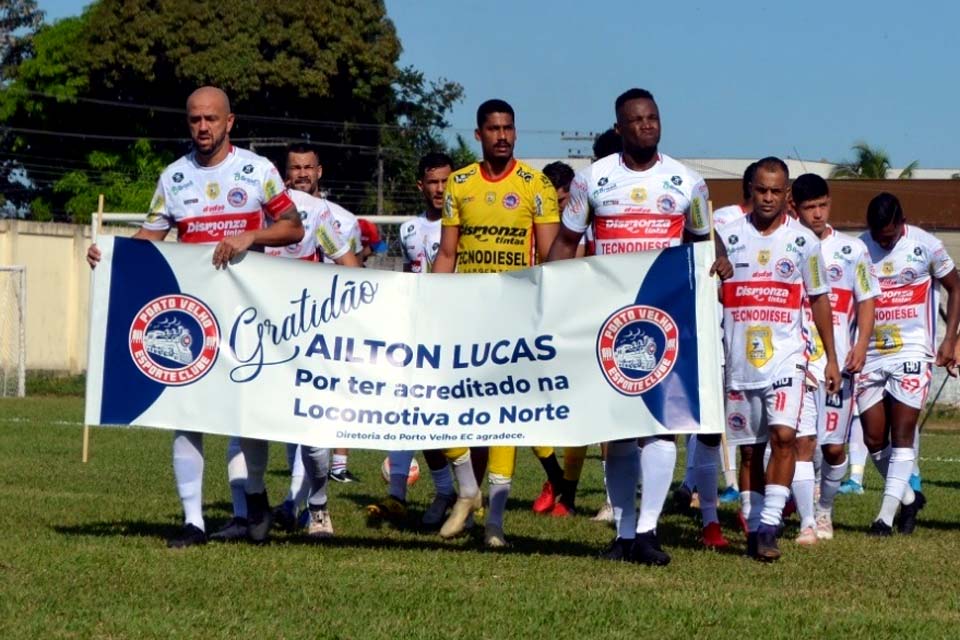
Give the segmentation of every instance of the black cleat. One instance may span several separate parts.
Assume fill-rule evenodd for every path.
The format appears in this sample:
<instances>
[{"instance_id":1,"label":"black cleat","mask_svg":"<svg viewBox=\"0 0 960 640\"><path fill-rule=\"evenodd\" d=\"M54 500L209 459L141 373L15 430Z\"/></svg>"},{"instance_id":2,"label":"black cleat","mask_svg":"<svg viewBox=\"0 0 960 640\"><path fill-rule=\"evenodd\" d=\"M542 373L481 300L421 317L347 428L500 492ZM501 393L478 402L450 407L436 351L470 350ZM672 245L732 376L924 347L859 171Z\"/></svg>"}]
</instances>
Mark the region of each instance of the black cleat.
<instances>
[{"instance_id":1,"label":"black cleat","mask_svg":"<svg viewBox=\"0 0 960 640\"><path fill-rule=\"evenodd\" d=\"M168 548L175 549L184 548L192 546L207 544L207 537L204 531L192 524L186 524L183 528L178 536L168 540L167 544Z\"/></svg>"},{"instance_id":2,"label":"black cleat","mask_svg":"<svg viewBox=\"0 0 960 640\"><path fill-rule=\"evenodd\" d=\"M273 522L273 517L269 504L266 492L256 494L246 494L248 518L247 538L252 542L257 543L265 542L269 536L269 532Z\"/></svg>"},{"instance_id":3,"label":"black cleat","mask_svg":"<svg viewBox=\"0 0 960 640\"><path fill-rule=\"evenodd\" d=\"M771 562L778 560L781 556L777 541L777 527L764 524L761 524L756 534L756 558L760 561Z\"/></svg>"},{"instance_id":4,"label":"black cleat","mask_svg":"<svg viewBox=\"0 0 960 640\"><path fill-rule=\"evenodd\" d=\"M298 519L295 506L292 501L286 501L273 510L273 515L274 525L281 530L290 533L298 530Z\"/></svg>"},{"instance_id":5,"label":"black cleat","mask_svg":"<svg viewBox=\"0 0 960 640\"><path fill-rule=\"evenodd\" d=\"M878 537L888 537L892 536L892 528L881 520L879 519L872 523L871 527L867 531L867 536Z\"/></svg>"},{"instance_id":6,"label":"black cleat","mask_svg":"<svg viewBox=\"0 0 960 640\"><path fill-rule=\"evenodd\" d=\"M210 541L225 542L232 542L247 539L248 523L247 518L233 517L223 527L209 536Z\"/></svg>"},{"instance_id":7,"label":"black cleat","mask_svg":"<svg viewBox=\"0 0 960 640\"><path fill-rule=\"evenodd\" d=\"M668 565L671 559L669 555L662 550L655 530L638 534L635 540L631 553L630 560L633 562L650 566L664 566Z\"/></svg>"},{"instance_id":8,"label":"black cleat","mask_svg":"<svg viewBox=\"0 0 960 640\"><path fill-rule=\"evenodd\" d=\"M617 537L613 540L608 549L599 555L599 559L617 562L625 562L630 559L631 549L634 541L630 539L625 539Z\"/></svg>"},{"instance_id":9,"label":"black cleat","mask_svg":"<svg viewBox=\"0 0 960 640\"><path fill-rule=\"evenodd\" d=\"M918 512L923 509L926 503L926 499L922 492L915 492L915 499L913 503L901 506L897 528L899 533L907 535L912 534L916 528Z\"/></svg>"},{"instance_id":10,"label":"black cleat","mask_svg":"<svg viewBox=\"0 0 960 640\"><path fill-rule=\"evenodd\" d=\"M339 483L345 483L360 482L359 478L354 475L347 469L343 469L343 470L335 472L331 470L328 474L329 479Z\"/></svg>"}]
</instances>

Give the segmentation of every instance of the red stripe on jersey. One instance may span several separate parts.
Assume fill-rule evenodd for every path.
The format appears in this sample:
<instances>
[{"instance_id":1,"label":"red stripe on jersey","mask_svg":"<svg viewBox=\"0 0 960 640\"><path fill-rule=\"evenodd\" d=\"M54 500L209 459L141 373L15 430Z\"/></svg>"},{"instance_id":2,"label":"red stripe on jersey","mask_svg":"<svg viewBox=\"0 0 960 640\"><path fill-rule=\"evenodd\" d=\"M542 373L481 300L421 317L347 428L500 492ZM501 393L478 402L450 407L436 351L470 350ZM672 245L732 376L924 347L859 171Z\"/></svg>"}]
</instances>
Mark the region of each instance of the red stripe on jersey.
<instances>
[{"instance_id":1,"label":"red stripe on jersey","mask_svg":"<svg viewBox=\"0 0 960 640\"><path fill-rule=\"evenodd\" d=\"M917 284L894 288L885 288L881 287L881 293L876 302L876 308L885 308L916 305L922 304L926 302L931 281L929 280Z\"/></svg>"},{"instance_id":2,"label":"red stripe on jersey","mask_svg":"<svg viewBox=\"0 0 960 640\"><path fill-rule=\"evenodd\" d=\"M668 215L644 214L624 214L613 216L596 217L595 222L595 237L597 241L644 239L683 239L684 215Z\"/></svg>"},{"instance_id":3,"label":"red stripe on jersey","mask_svg":"<svg viewBox=\"0 0 960 640\"><path fill-rule=\"evenodd\" d=\"M247 231L259 230L262 226L262 215L260 211L202 216L182 219L177 224L179 241L187 243L209 243L218 242L227 237L237 236Z\"/></svg>"},{"instance_id":4,"label":"red stripe on jersey","mask_svg":"<svg viewBox=\"0 0 960 640\"><path fill-rule=\"evenodd\" d=\"M790 309L800 309L803 299L803 290L800 283L793 284L763 281L757 282L732 282L728 281L723 284L723 304L725 308L760 307Z\"/></svg>"},{"instance_id":5,"label":"red stripe on jersey","mask_svg":"<svg viewBox=\"0 0 960 640\"><path fill-rule=\"evenodd\" d=\"M295 207L293 202L288 193L285 191L276 196L265 204L263 207L264 211L274 220L278 219L279 214L290 207Z\"/></svg>"},{"instance_id":6,"label":"red stripe on jersey","mask_svg":"<svg viewBox=\"0 0 960 640\"><path fill-rule=\"evenodd\" d=\"M832 288L829 296L832 306L834 312L845 316L850 314L853 309L853 291L846 289Z\"/></svg>"}]
</instances>

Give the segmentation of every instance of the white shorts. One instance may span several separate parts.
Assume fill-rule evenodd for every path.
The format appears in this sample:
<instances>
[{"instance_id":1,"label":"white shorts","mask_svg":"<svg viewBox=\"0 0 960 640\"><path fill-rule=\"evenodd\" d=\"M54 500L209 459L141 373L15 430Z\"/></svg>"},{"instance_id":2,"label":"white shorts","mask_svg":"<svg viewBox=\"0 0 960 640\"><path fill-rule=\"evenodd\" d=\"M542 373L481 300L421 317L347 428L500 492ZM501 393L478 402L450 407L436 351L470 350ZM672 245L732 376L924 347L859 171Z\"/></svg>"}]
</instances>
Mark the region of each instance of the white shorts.
<instances>
[{"instance_id":1,"label":"white shorts","mask_svg":"<svg viewBox=\"0 0 960 640\"><path fill-rule=\"evenodd\" d=\"M852 378L844 373L840 393L828 395L822 382L815 388L807 387L798 427L797 437L816 436L819 445L836 444L845 444L848 438L854 413L853 390Z\"/></svg>"},{"instance_id":2,"label":"white shorts","mask_svg":"<svg viewBox=\"0 0 960 640\"><path fill-rule=\"evenodd\" d=\"M798 369L790 375L781 378L768 387L752 390L729 390L726 395L726 433L729 444L738 445L749 445L767 442L769 438L769 425L797 428L804 399L805 383L805 372Z\"/></svg>"},{"instance_id":3,"label":"white shorts","mask_svg":"<svg viewBox=\"0 0 960 640\"><path fill-rule=\"evenodd\" d=\"M858 409L861 414L882 400L885 393L903 404L918 410L922 409L926 401L932 379L931 366L928 362L916 360L896 362L883 366L868 373L859 375L856 386L856 398Z\"/></svg>"}]
</instances>

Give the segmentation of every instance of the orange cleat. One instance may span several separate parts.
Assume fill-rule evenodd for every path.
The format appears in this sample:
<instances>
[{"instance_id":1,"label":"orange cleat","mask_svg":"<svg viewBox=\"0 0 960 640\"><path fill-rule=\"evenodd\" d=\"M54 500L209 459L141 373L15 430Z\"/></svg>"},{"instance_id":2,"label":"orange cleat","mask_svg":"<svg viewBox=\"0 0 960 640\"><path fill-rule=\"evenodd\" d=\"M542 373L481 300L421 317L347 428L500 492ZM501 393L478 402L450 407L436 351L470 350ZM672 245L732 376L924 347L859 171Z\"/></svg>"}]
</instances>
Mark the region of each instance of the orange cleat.
<instances>
[{"instance_id":1,"label":"orange cleat","mask_svg":"<svg viewBox=\"0 0 960 640\"><path fill-rule=\"evenodd\" d=\"M549 513L550 516L560 518L567 517L571 517L575 515L575 511L573 508L569 507L562 502L557 501Z\"/></svg>"}]
</instances>

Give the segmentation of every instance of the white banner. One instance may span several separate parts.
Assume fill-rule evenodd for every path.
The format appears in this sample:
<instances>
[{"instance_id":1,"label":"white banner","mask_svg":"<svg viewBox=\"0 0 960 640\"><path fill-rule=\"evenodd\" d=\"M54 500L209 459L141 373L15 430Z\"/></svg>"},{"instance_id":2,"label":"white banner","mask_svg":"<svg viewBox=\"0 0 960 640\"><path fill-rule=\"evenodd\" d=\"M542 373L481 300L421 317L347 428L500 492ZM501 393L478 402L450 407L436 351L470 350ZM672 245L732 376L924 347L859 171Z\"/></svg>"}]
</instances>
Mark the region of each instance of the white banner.
<instances>
[{"instance_id":1,"label":"white banner","mask_svg":"<svg viewBox=\"0 0 960 640\"><path fill-rule=\"evenodd\" d=\"M88 424L140 425L317 445L383 449L444 448L465 445L581 445L635 436L674 433L720 433L723 428L720 317L714 280L708 274L714 250L708 242L657 252L570 260L503 275L420 275L338 267L250 254L221 272L211 266L213 247L101 238L102 261L95 271L92 295L86 418Z\"/></svg>"}]
</instances>

